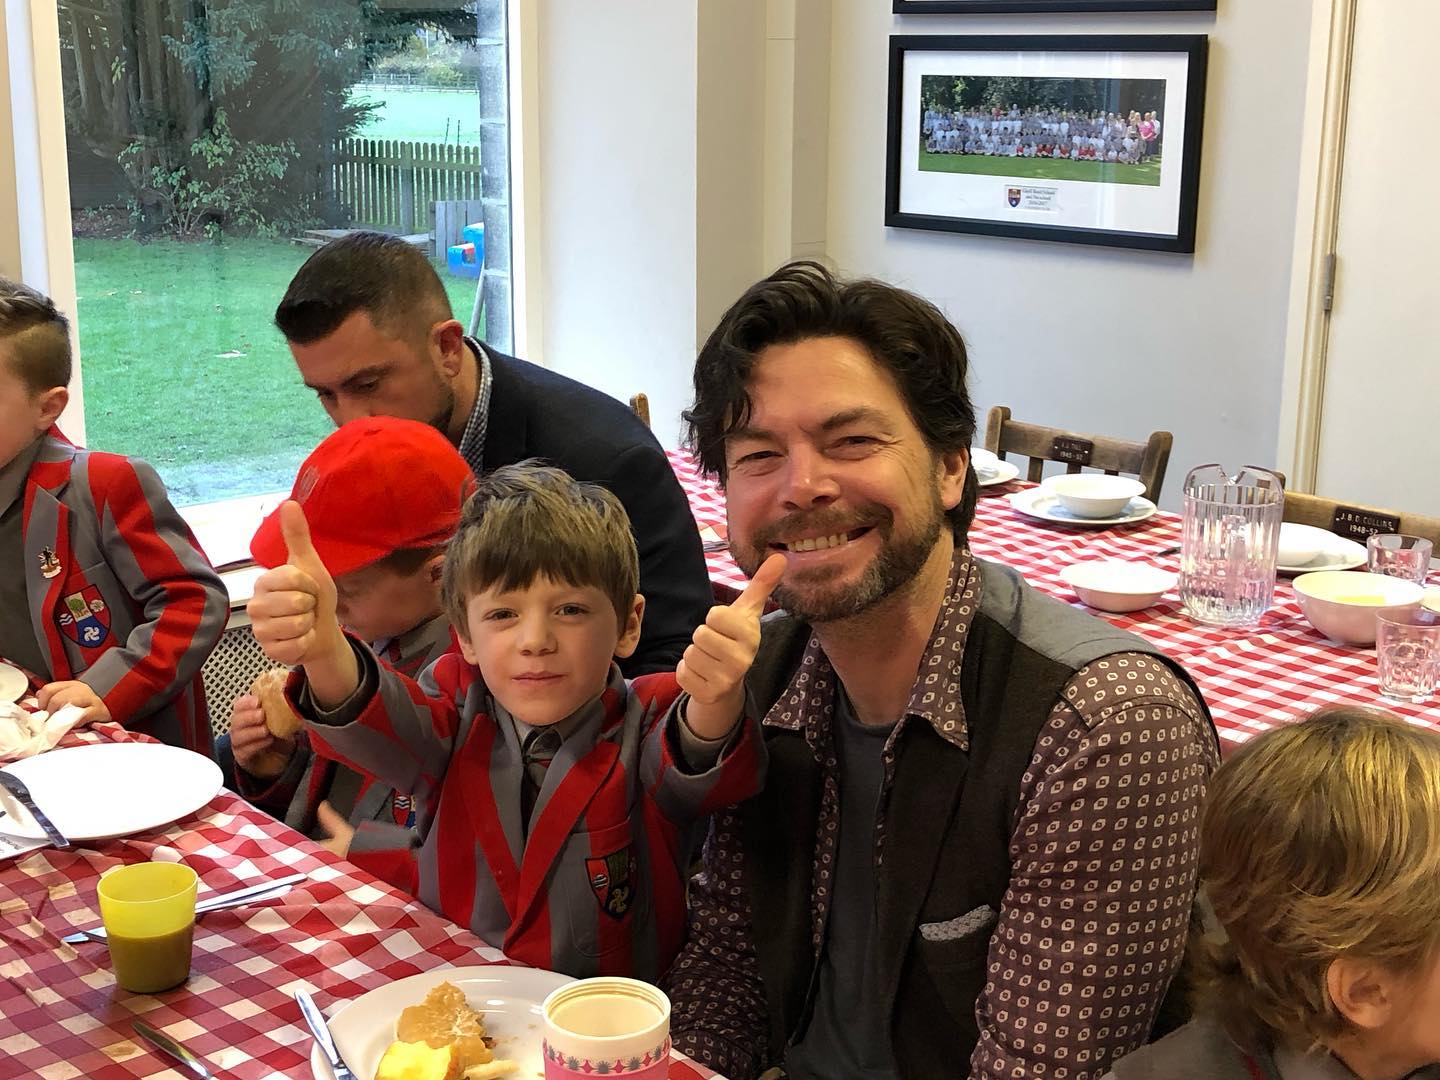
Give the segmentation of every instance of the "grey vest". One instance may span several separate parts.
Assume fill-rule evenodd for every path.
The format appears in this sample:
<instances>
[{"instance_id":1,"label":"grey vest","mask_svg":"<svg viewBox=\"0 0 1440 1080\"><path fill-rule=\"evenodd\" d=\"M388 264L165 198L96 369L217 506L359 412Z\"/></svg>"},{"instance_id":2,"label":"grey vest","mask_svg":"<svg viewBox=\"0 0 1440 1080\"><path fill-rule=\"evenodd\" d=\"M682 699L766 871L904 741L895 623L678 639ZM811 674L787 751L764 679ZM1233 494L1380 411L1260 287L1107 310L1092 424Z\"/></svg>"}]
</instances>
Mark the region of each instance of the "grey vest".
<instances>
[{"instance_id":1,"label":"grey vest","mask_svg":"<svg viewBox=\"0 0 1440 1080\"><path fill-rule=\"evenodd\" d=\"M1012 569L977 559L983 583L982 605L971 625L962 660L961 683L970 739L968 753L943 739L926 723L908 723L899 741L887 818L886 872L877 879L877 984L866 997L888 1012L898 1075L931 1076L937 1062L967 1062L978 1038L975 1002L985 982L989 932L943 941L924 940L917 927L988 907L999 912L1011 873L1008 851L1023 775L1042 727L1063 687L1078 669L1107 655L1130 651L1153 655L1166 662L1204 705L1199 690L1183 669L1145 641L1034 590ZM818 964L811 940L811 868L823 781L822 769L800 733L766 728L769 770L765 791L740 807L754 940L770 1017L769 1057L776 1063L809 1022ZM810 636L809 626L786 617L767 620L749 683L761 710L767 712L788 685Z\"/></svg>"}]
</instances>

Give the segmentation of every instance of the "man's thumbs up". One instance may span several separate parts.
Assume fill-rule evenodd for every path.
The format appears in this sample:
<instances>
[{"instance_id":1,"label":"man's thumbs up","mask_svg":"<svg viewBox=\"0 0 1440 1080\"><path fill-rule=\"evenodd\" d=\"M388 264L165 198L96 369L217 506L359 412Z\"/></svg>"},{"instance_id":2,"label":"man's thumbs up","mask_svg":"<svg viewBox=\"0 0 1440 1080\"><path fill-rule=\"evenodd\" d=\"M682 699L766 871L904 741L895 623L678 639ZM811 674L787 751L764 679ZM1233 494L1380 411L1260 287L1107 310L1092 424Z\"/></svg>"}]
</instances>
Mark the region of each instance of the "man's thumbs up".
<instances>
[{"instance_id":1,"label":"man's thumbs up","mask_svg":"<svg viewBox=\"0 0 1440 1080\"><path fill-rule=\"evenodd\" d=\"M350 652L336 620L336 592L334 582L314 548L301 504L290 499L280 507L280 526L287 549L287 562L265 572L257 581L247 609L257 641L272 660L288 665L307 665L319 659L334 659L342 645L347 656Z\"/></svg>"},{"instance_id":2,"label":"man's thumbs up","mask_svg":"<svg viewBox=\"0 0 1440 1080\"><path fill-rule=\"evenodd\" d=\"M681 688L691 696L684 716L692 732L705 739L723 738L739 719L744 700L744 679L756 657L760 640L760 620L770 597L784 575L786 558L777 552L762 564L742 594L732 605L712 607L703 626L698 627L676 670L676 678Z\"/></svg>"}]
</instances>

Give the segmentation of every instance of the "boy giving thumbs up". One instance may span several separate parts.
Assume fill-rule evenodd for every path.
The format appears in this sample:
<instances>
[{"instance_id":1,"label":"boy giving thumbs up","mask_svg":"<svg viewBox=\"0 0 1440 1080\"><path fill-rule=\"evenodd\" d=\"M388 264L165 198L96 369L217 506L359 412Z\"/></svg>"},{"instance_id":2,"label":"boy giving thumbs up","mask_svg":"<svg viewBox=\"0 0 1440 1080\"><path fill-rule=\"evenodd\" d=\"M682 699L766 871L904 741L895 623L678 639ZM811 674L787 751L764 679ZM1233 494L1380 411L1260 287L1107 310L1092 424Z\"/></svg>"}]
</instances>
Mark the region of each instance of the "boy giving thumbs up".
<instances>
[{"instance_id":1,"label":"boy giving thumbs up","mask_svg":"<svg viewBox=\"0 0 1440 1080\"><path fill-rule=\"evenodd\" d=\"M760 642L760 615L784 571L784 556L771 557L733 606L713 608L675 673L642 676L627 685L614 661L635 649L644 612L635 542L624 509L610 492L530 462L501 468L480 480L445 558L441 592L462 651L442 657L415 682L386 668L337 625L334 584L313 549L300 505L281 507L288 562L262 575L249 608L255 635L271 659L301 668L290 695L317 746L416 798L417 840L404 850L366 853L367 865L516 960L575 976L625 975L654 981L673 959L684 933L685 881L698 823L715 810L753 795L763 783L764 748L743 684Z\"/></svg>"}]
</instances>

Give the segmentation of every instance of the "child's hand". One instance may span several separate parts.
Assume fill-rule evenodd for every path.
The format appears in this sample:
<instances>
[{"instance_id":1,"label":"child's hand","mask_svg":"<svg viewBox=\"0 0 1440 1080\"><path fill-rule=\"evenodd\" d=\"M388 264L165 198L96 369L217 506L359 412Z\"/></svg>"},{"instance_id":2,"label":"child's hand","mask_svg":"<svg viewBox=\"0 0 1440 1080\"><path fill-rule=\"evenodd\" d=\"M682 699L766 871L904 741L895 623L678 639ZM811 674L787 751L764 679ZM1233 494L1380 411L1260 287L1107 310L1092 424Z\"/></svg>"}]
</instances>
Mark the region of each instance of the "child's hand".
<instances>
[{"instance_id":1,"label":"child's hand","mask_svg":"<svg viewBox=\"0 0 1440 1080\"><path fill-rule=\"evenodd\" d=\"M347 857L350 846L356 831L331 805L328 801L322 801L317 808L317 822L327 835L326 839L318 841L322 847L343 858Z\"/></svg>"},{"instance_id":2,"label":"child's hand","mask_svg":"<svg viewBox=\"0 0 1440 1080\"><path fill-rule=\"evenodd\" d=\"M692 732L703 739L721 739L737 724L744 701L744 679L756 657L760 639L760 620L770 596L782 578L787 563L784 554L775 553L764 562L742 594L732 605L711 607L705 623L697 629L676 670L677 683L691 696L684 717Z\"/></svg>"},{"instance_id":3,"label":"child's hand","mask_svg":"<svg viewBox=\"0 0 1440 1080\"><path fill-rule=\"evenodd\" d=\"M339 626L336 615L336 589L332 578L315 551L302 507L291 499L280 507L280 523L287 550L287 563L264 572L257 581L247 608L256 640L270 659L289 666L304 665L317 703L322 707L336 707L353 693L359 681L358 668L350 646Z\"/></svg>"},{"instance_id":4,"label":"child's hand","mask_svg":"<svg viewBox=\"0 0 1440 1080\"><path fill-rule=\"evenodd\" d=\"M270 732L265 722L264 711L256 697L250 694L238 696L232 706L230 730L232 750L238 767L251 776L261 780L273 780L283 772L296 747L295 739L279 739Z\"/></svg>"},{"instance_id":5,"label":"child's hand","mask_svg":"<svg viewBox=\"0 0 1440 1080\"><path fill-rule=\"evenodd\" d=\"M67 705L75 705L83 710L77 726L112 721L111 714L101 698L87 683L72 680L52 682L41 687L37 693L37 701L40 708L52 714Z\"/></svg>"}]
</instances>

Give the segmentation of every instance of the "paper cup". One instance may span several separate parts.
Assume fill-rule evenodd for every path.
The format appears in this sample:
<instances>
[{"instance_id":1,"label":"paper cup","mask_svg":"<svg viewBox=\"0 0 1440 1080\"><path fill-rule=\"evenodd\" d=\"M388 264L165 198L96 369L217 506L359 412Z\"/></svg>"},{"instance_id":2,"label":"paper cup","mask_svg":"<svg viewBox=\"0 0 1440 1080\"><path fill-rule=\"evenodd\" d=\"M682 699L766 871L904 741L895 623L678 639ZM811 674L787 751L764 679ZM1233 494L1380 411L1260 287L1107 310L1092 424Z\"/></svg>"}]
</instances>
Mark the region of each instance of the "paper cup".
<instances>
[{"instance_id":1,"label":"paper cup","mask_svg":"<svg viewBox=\"0 0 1440 1080\"><path fill-rule=\"evenodd\" d=\"M147 862L120 867L102 876L97 887L99 903L117 983L124 989L136 993L153 993L177 987L189 977L198 879L194 870L180 863Z\"/></svg>"},{"instance_id":2,"label":"paper cup","mask_svg":"<svg viewBox=\"0 0 1440 1080\"><path fill-rule=\"evenodd\" d=\"M630 1080L664 1080L668 1076L670 1047L669 1026L671 1007L667 996L652 985L628 978L606 977L577 981L553 991L543 1002L544 1032L543 1054L546 1080L588 1080L598 1074L623 1076Z\"/></svg>"}]
</instances>

